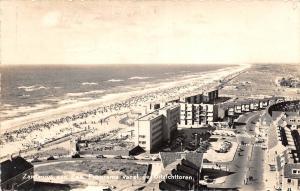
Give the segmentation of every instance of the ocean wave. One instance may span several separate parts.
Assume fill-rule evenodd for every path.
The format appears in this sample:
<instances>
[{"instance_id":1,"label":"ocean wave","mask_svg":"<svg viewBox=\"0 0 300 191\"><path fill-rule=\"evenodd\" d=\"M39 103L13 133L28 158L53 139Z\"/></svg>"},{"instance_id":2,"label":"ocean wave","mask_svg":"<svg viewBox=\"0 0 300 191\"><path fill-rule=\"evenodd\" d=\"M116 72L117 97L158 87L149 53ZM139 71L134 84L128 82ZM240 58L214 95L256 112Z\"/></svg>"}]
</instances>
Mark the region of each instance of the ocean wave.
<instances>
[{"instance_id":1,"label":"ocean wave","mask_svg":"<svg viewBox=\"0 0 300 191\"><path fill-rule=\"evenodd\" d=\"M107 81L110 82L120 82L125 80L119 79L111 79Z\"/></svg>"},{"instance_id":2,"label":"ocean wave","mask_svg":"<svg viewBox=\"0 0 300 191\"><path fill-rule=\"evenodd\" d=\"M66 96L71 97L78 97L86 95L99 94L104 92L104 90L96 90L94 91L83 92L75 93L67 93Z\"/></svg>"},{"instance_id":3,"label":"ocean wave","mask_svg":"<svg viewBox=\"0 0 300 191\"><path fill-rule=\"evenodd\" d=\"M16 117L22 114L22 113L26 113L33 112L39 110L41 110L49 108L52 105L46 104L37 104L33 106L23 106L15 107L5 108L3 111L2 109L3 115L0 116L4 119L12 117Z\"/></svg>"},{"instance_id":4,"label":"ocean wave","mask_svg":"<svg viewBox=\"0 0 300 191\"><path fill-rule=\"evenodd\" d=\"M133 80L137 80L148 79L152 77L144 77L138 76L134 76L127 79Z\"/></svg>"},{"instance_id":5,"label":"ocean wave","mask_svg":"<svg viewBox=\"0 0 300 191\"><path fill-rule=\"evenodd\" d=\"M94 82L84 82L80 84L85 85L90 85L88 86L94 85L98 85L98 83Z\"/></svg>"},{"instance_id":6,"label":"ocean wave","mask_svg":"<svg viewBox=\"0 0 300 191\"><path fill-rule=\"evenodd\" d=\"M18 89L22 89L27 92L30 92L39 90L44 89L49 89L49 88L44 86L38 85L35 85L31 86L19 86Z\"/></svg>"}]
</instances>

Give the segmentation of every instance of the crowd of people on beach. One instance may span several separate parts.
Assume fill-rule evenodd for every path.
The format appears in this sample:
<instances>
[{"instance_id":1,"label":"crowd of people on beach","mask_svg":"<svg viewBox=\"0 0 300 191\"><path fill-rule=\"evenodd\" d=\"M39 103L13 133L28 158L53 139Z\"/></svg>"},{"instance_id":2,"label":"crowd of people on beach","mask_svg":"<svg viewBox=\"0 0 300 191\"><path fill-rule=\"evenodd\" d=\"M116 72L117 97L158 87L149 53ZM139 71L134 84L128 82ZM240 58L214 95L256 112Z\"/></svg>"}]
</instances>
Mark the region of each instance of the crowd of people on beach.
<instances>
[{"instance_id":1,"label":"crowd of people on beach","mask_svg":"<svg viewBox=\"0 0 300 191\"><path fill-rule=\"evenodd\" d=\"M154 90L127 98L124 98L111 104L105 104L96 108L85 111L80 112L76 114L72 114L56 119L43 122L40 121L34 122L27 126L22 128L3 133L0 137L0 145L4 145L4 144L23 140L29 135L34 132L39 131L43 132L43 129L48 129L66 124L70 127L69 123L79 130L85 130L87 125L82 123L83 119L86 119L91 116L97 117L95 121L91 126L95 123L104 124L102 123L108 124L108 120L110 116L117 115L127 113L133 110L138 107L144 107L150 103L157 102L165 102L178 99L182 96L197 92L201 92L207 88L205 87L211 87L212 85L216 85L215 81L209 84L204 84L196 80L187 83L177 84L175 86L158 88ZM34 144L25 145L27 146L22 148L19 149L23 149L28 150L35 148ZM66 135L70 135L77 132L72 132L72 128L67 128L67 131L71 131ZM53 137L49 137L49 139L53 139ZM81 121L78 124L77 120Z\"/></svg>"}]
</instances>

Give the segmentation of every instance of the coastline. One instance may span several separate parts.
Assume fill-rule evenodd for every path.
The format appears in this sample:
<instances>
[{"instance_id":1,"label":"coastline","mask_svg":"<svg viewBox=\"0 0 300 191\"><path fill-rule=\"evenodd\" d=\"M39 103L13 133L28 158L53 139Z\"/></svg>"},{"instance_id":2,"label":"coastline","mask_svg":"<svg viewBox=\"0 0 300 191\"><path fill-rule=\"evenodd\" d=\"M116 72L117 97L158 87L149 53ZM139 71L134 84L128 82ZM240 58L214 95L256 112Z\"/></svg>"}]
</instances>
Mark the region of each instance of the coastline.
<instances>
[{"instance_id":1,"label":"coastline","mask_svg":"<svg viewBox=\"0 0 300 191\"><path fill-rule=\"evenodd\" d=\"M196 89L200 88L213 82L217 80L220 80L230 75L237 73L250 67L250 65L241 65L231 68L228 67L214 71L209 72L200 76L184 79L174 82L164 82L157 84L146 84L147 89L141 88L141 87L137 90L126 92L110 94L105 95L99 99L81 102L67 105L52 109L48 109L41 112L37 112L24 116L13 119L7 120L1 122L0 130L0 134L18 129L23 128L30 124L38 122L44 122L67 116L94 109L98 107L104 106L108 106L112 104L128 100L130 97L146 96L157 91L166 91L170 89L178 87L183 87L185 89L185 93L178 92L178 95L174 94L158 98L157 99L162 101L166 99L171 99L175 97L178 97L191 92ZM110 115L119 113L117 112L111 112L107 114L100 117L105 118ZM194 84L199 80L205 80L200 84ZM186 88L182 86L191 85L190 87ZM190 84L194 83L193 85Z\"/></svg>"}]
</instances>

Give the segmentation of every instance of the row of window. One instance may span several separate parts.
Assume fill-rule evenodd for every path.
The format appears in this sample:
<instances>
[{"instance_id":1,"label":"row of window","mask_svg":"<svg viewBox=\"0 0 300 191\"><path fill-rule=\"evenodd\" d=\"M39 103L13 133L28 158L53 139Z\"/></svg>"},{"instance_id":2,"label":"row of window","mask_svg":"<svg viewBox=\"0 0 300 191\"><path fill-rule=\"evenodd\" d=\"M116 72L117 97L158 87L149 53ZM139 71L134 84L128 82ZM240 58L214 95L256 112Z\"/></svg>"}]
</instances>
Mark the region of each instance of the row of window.
<instances>
[{"instance_id":1,"label":"row of window","mask_svg":"<svg viewBox=\"0 0 300 191\"><path fill-rule=\"evenodd\" d=\"M288 121L293 122L298 122L296 121L300 122L300 119L296 120L297 119L291 119Z\"/></svg>"},{"instance_id":2,"label":"row of window","mask_svg":"<svg viewBox=\"0 0 300 191\"><path fill-rule=\"evenodd\" d=\"M146 144L146 141L139 141L139 144Z\"/></svg>"},{"instance_id":3,"label":"row of window","mask_svg":"<svg viewBox=\"0 0 300 191\"><path fill-rule=\"evenodd\" d=\"M300 169L293 169L292 172L292 174L300 174Z\"/></svg>"}]
</instances>

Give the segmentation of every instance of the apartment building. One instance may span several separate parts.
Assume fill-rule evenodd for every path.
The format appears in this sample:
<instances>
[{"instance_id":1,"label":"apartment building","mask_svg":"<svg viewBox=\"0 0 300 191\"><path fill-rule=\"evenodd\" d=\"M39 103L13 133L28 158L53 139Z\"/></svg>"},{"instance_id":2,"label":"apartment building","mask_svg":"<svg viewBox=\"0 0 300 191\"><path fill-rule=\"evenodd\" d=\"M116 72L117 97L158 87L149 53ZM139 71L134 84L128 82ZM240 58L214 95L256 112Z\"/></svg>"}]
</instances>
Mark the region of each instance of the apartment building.
<instances>
[{"instance_id":1,"label":"apartment building","mask_svg":"<svg viewBox=\"0 0 300 191\"><path fill-rule=\"evenodd\" d=\"M199 93L201 94L190 95L180 99L180 100L178 101L187 103L192 104L198 104L202 103L203 99L203 93Z\"/></svg>"},{"instance_id":2,"label":"apartment building","mask_svg":"<svg viewBox=\"0 0 300 191\"><path fill-rule=\"evenodd\" d=\"M212 89L198 94L194 94L188 95L183 98L181 98L178 100L174 100L174 101L187 103L190 104L210 103L214 103L219 97L219 94L218 89Z\"/></svg>"},{"instance_id":3,"label":"apartment building","mask_svg":"<svg viewBox=\"0 0 300 191\"><path fill-rule=\"evenodd\" d=\"M275 170L279 172L277 176L281 183L281 190L288 191L295 191L300 190L300 130L298 127L300 121L298 121L300 115L299 111L300 101L292 101L288 102L281 102L273 105L268 109L268 113L273 120L268 133L268 141L269 145L268 154L268 160L270 167L273 165Z\"/></svg>"},{"instance_id":4,"label":"apartment building","mask_svg":"<svg viewBox=\"0 0 300 191\"><path fill-rule=\"evenodd\" d=\"M217 105L211 104L194 104L184 103L180 103L181 112L180 113L180 127L199 127L204 125L209 124L217 120L218 114L218 109Z\"/></svg>"},{"instance_id":5,"label":"apartment building","mask_svg":"<svg viewBox=\"0 0 300 191\"><path fill-rule=\"evenodd\" d=\"M172 136L177 129L177 125L180 119L180 105L176 104L168 105L162 108L160 108L139 118L135 122L135 145L139 145L141 147L146 151L150 152L154 149L156 149L164 142L170 142Z\"/></svg>"},{"instance_id":6,"label":"apartment building","mask_svg":"<svg viewBox=\"0 0 300 191\"><path fill-rule=\"evenodd\" d=\"M203 103L214 103L214 101L215 101L219 98L219 94L218 89L210 89L212 90L205 91L203 94L203 100L202 98Z\"/></svg>"},{"instance_id":7,"label":"apartment building","mask_svg":"<svg viewBox=\"0 0 300 191\"><path fill-rule=\"evenodd\" d=\"M271 98L257 99L235 100L235 101L218 104L219 106L219 116L220 118L229 117L236 117L242 114L247 112L260 110L265 109L271 105L285 101L283 97L269 97Z\"/></svg>"}]
</instances>

